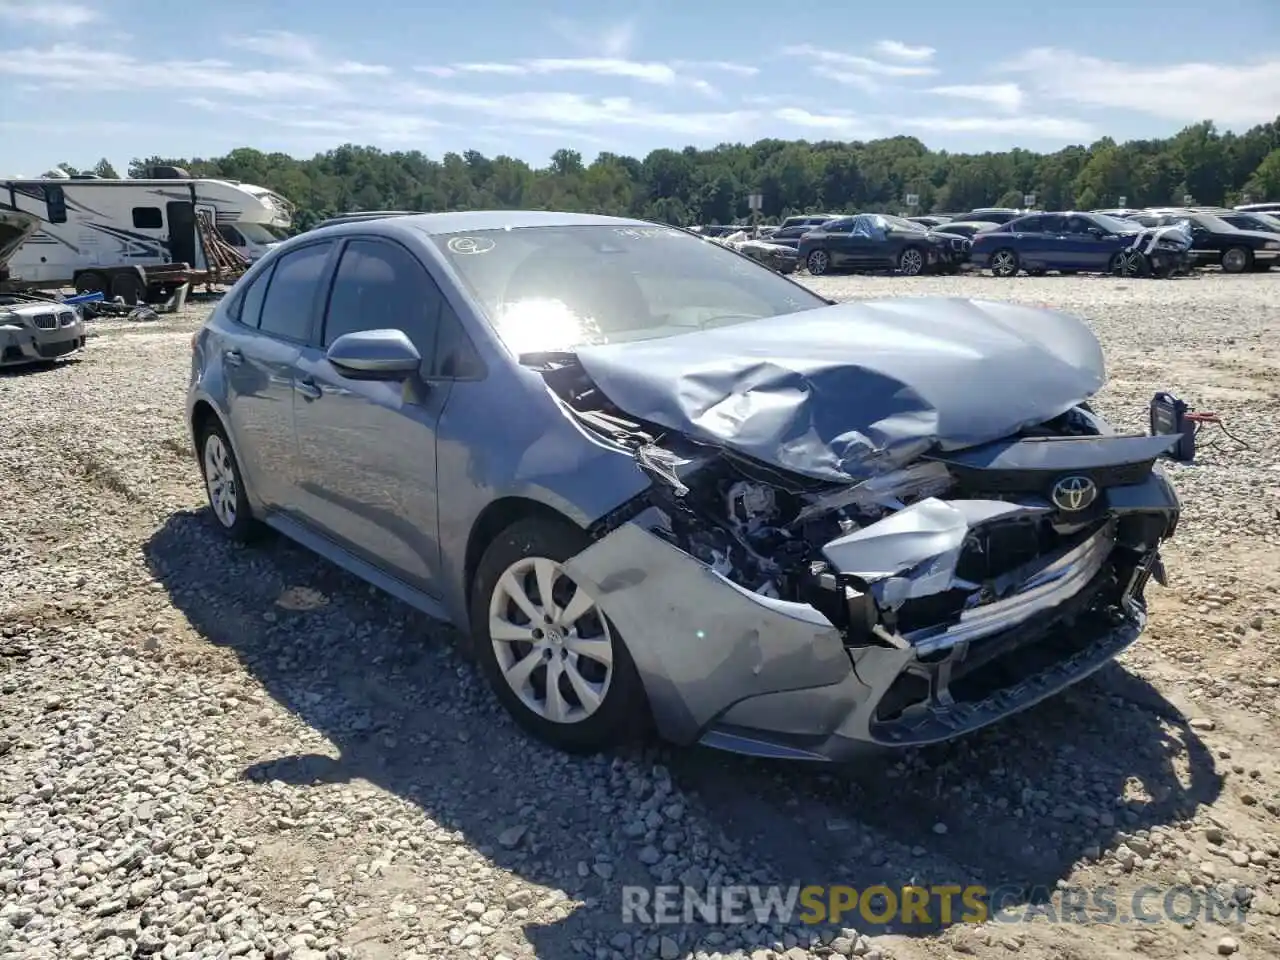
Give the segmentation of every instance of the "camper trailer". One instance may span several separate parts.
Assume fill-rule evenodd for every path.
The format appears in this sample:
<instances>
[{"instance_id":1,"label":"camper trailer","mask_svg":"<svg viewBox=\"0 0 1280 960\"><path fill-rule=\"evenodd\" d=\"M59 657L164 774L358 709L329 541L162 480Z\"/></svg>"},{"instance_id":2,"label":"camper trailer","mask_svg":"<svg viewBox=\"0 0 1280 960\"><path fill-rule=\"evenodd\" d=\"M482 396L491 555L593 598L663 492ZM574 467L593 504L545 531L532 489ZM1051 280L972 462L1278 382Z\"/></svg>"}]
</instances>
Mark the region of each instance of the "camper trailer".
<instances>
[{"instance_id":1,"label":"camper trailer","mask_svg":"<svg viewBox=\"0 0 1280 960\"><path fill-rule=\"evenodd\" d=\"M192 178L179 168L154 168L149 179L108 179L48 175L37 179L0 180L0 207L36 215L41 221L40 228L9 259L10 284L34 288L75 287L78 293L98 291L133 303L142 298L153 300L167 294L164 265L185 264L195 272L213 268L196 219L203 213L224 242L247 261L255 260L282 238L292 222L293 208L288 201L267 189L225 180Z\"/></svg>"}]
</instances>

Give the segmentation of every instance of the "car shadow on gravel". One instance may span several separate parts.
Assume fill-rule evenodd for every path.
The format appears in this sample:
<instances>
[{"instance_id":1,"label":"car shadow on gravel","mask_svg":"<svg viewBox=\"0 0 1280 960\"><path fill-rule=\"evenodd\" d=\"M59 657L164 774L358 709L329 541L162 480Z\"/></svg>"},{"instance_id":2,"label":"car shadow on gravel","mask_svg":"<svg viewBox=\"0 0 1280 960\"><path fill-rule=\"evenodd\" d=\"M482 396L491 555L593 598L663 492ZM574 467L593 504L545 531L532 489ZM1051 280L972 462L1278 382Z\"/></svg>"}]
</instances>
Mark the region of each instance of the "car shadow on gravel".
<instances>
[{"instance_id":1,"label":"car shadow on gravel","mask_svg":"<svg viewBox=\"0 0 1280 960\"><path fill-rule=\"evenodd\" d=\"M983 885L1008 907L1038 901L1083 859L1095 858L1126 836L1179 821L1217 798L1222 785L1209 752L1173 706L1145 681L1116 665L1037 709L959 742L921 751L870 757L859 765L837 768L763 762L700 750L647 745L610 757L572 759L530 741L499 711L479 674L453 650L453 633L277 536L249 549L230 545L213 530L204 510L173 514L143 547L150 569L194 628L211 643L234 650L244 668L278 702L335 745L338 759L311 754L270 756L243 771L249 782L281 781L298 787L366 780L419 807L430 819L523 880L586 902L563 919L539 926L531 915L524 932L541 956L658 950L655 934L672 937L681 950L794 946L780 926L680 924L659 928L623 921L621 886L665 883L709 890L729 883L886 885ZM832 929L927 935L945 925L936 906L912 925L848 914Z\"/></svg>"}]
</instances>

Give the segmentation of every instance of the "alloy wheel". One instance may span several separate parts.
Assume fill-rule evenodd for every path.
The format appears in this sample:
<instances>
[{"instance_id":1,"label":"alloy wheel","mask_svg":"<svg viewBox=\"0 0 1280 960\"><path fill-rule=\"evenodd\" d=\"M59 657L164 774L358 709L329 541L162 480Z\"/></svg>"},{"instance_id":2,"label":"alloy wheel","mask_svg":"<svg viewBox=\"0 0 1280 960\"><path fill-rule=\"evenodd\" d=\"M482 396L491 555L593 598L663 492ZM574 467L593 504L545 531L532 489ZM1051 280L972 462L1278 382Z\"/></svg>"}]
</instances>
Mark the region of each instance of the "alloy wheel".
<instances>
[{"instance_id":1,"label":"alloy wheel","mask_svg":"<svg viewBox=\"0 0 1280 960\"><path fill-rule=\"evenodd\" d=\"M613 676L613 634L593 598L566 574L561 564L545 557L524 557L511 564L496 582L489 603L489 633L500 674L525 707L535 715L553 723L574 724L593 716L605 701Z\"/></svg>"},{"instance_id":2,"label":"alloy wheel","mask_svg":"<svg viewBox=\"0 0 1280 960\"><path fill-rule=\"evenodd\" d=\"M1016 255L1011 251L997 251L992 257L990 269L995 276L1010 277L1017 273Z\"/></svg>"},{"instance_id":3,"label":"alloy wheel","mask_svg":"<svg viewBox=\"0 0 1280 960\"><path fill-rule=\"evenodd\" d=\"M207 490L211 507L220 524L229 529L235 526L237 515L238 491L235 472L229 450L218 433L210 433L205 440L204 451L204 465Z\"/></svg>"},{"instance_id":4,"label":"alloy wheel","mask_svg":"<svg viewBox=\"0 0 1280 960\"><path fill-rule=\"evenodd\" d=\"M807 259L807 268L811 275L820 275L825 273L829 266L829 256L824 250L815 250L810 253Z\"/></svg>"},{"instance_id":5,"label":"alloy wheel","mask_svg":"<svg viewBox=\"0 0 1280 960\"><path fill-rule=\"evenodd\" d=\"M1225 253L1222 258L1222 266L1224 271L1234 273L1243 272L1246 267L1248 257L1245 251L1239 248L1232 248Z\"/></svg>"},{"instance_id":6,"label":"alloy wheel","mask_svg":"<svg viewBox=\"0 0 1280 960\"><path fill-rule=\"evenodd\" d=\"M924 264L924 258L920 251L915 249L908 249L902 253L899 266L900 272L908 276L916 276L922 272Z\"/></svg>"}]
</instances>

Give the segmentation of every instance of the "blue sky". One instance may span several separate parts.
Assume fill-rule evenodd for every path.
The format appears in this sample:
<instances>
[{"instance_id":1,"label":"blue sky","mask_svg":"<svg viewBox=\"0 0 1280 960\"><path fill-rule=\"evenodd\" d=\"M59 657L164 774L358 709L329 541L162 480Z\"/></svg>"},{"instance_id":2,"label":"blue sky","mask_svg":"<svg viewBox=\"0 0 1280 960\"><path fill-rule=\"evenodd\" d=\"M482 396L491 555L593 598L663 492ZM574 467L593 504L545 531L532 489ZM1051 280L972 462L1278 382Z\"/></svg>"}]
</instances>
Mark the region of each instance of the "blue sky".
<instances>
[{"instance_id":1,"label":"blue sky","mask_svg":"<svg viewBox=\"0 0 1280 960\"><path fill-rule=\"evenodd\" d=\"M105 155L121 169L135 155L215 156L242 145L306 156L348 142L439 154L471 148L520 157L541 166L558 147L642 155L652 148L780 138L861 139L904 133L948 150L1053 149L1107 135L1122 139L1169 135L1189 123L1212 117L1224 129L1242 130L1280 115L1280 0L1166 0L1156 3L973 4L952 0L879 3L838 0L815 6L766 0L541 0L427 4L388 0L280 0L189 5L146 0L0 0L0 175L37 175L58 161L87 165Z\"/></svg>"}]
</instances>

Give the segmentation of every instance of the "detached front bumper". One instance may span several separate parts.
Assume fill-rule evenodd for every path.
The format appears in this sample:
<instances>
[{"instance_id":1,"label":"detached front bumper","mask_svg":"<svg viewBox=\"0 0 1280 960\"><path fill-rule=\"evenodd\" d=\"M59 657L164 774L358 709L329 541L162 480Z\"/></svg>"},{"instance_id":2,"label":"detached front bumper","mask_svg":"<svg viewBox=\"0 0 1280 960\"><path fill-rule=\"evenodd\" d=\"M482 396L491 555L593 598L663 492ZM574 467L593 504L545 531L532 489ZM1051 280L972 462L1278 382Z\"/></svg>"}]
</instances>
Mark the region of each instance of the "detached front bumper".
<instances>
[{"instance_id":1,"label":"detached front bumper","mask_svg":"<svg viewBox=\"0 0 1280 960\"><path fill-rule=\"evenodd\" d=\"M0 325L0 367L45 362L70 355L82 349L86 342L86 333L83 321L77 317L72 322L49 329L43 329L25 325L11 324Z\"/></svg>"},{"instance_id":2,"label":"detached front bumper","mask_svg":"<svg viewBox=\"0 0 1280 960\"><path fill-rule=\"evenodd\" d=\"M870 746L914 746L951 739L1017 713L1089 676L1133 643L1145 628L1144 586L1151 575L1162 576L1151 532L1171 533L1180 507L1170 483L1157 471L1141 483L1108 489L1105 519L1088 535L1036 565L1011 595L969 609L948 623L877 642L853 642L828 618L810 605L771 599L743 589L649 531L652 518L645 513L607 535L567 563L567 573L590 588L624 638L641 675L660 735L676 743L704 745L758 756L829 761L849 760Z\"/></svg>"}]
</instances>

